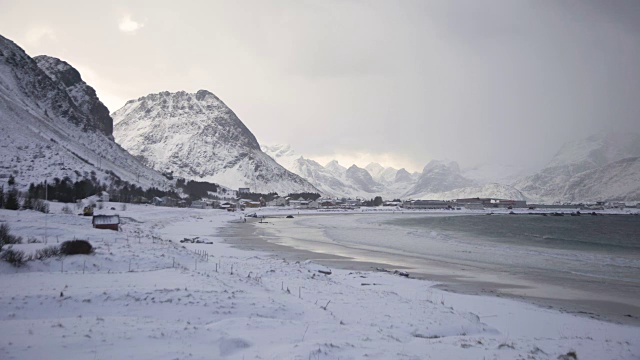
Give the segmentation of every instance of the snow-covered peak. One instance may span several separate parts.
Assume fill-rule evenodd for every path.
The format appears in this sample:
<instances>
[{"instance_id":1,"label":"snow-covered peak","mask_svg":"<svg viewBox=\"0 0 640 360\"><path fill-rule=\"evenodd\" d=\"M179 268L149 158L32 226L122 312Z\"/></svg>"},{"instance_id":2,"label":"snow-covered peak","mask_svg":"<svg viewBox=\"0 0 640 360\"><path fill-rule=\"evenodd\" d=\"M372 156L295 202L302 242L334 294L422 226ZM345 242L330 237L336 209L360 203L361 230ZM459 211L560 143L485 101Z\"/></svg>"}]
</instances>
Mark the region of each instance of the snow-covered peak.
<instances>
[{"instance_id":1,"label":"snow-covered peak","mask_svg":"<svg viewBox=\"0 0 640 360\"><path fill-rule=\"evenodd\" d=\"M256 138L231 109L209 91L201 90L196 93L178 92L162 92L148 95L128 102L113 114L116 124L114 134L117 142L133 154L145 160L147 164L160 171L171 171L175 174L190 179L214 182L235 188L248 187L253 191L286 193L304 191L318 192L318 190L302 178L288 171L261 150Z\"/></svg>"},{"instance_id":2,"label":"snow-covered peak","mask_svg":"<svg viewBox=\"0 0 640 360\"><path fill-rule=\"evenodd\" d=\"M339 164L340 163L336 160L332 160L325 165L325 168L331 172L334 176L343 177L346 172L347 168Z\"/></svg>"},{"instance_id":3,"label":"snow-covered peak","mask_svg":"<svg viewBox=\"0 0 640 360\"><path fill-rule=\"evenodd\" d=\"M372 177L376 178L386 169L381 164L373 162L369 163L365 168L372 176Z\"/></svg>"}]
</instances>

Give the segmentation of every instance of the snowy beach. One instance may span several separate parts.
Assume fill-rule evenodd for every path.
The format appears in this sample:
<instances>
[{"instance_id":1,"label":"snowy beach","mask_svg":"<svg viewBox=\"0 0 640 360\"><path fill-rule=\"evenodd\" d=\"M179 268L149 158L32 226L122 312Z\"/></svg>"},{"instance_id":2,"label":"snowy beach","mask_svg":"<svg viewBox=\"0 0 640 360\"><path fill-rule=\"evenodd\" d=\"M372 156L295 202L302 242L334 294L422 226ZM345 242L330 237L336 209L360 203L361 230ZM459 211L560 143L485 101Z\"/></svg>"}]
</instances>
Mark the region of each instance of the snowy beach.
<instances>
[{"instance_id":1,"label":"snowy beach","mask_svg":"<svg viewBox=\"0 0 640 360\"><path fill-rule=\"evenodd\" d=\"M269 218L266 224L256 223L256 229L245 234L229 235L230 241L244 247L286 253L286 257L297 256L296 251L312 251L301 255L303 259L312 258L328 265L360 270L390 269L409 271L411 276L441 282L437 287L465 293L506 296L595 318L638 325L640 321L640 244L635 236L640 230L640 222L637 216L610 213L606 216L560 217L544 217L525 214L517 217L506 214L502 216L472 216L468 213L437 212L357 214L353 216L303 216L295 219ZM460 231L465 225L476 231L482 224L492 237ZM444 231L441 222L457 231ZM538 231L546 234L542 236L527 234ZM230 229L242 229L247 227L231 225ZM593 234L595 228L607 236ZM501 231L506 234L505 239L498 237Z\"/></svg>"},{"instance_id":2,"label":"snowy beach","mask_svg":"<svg viewBox=\"0 0 640 360\"><path fill-rule=\"evenodd\" d=\"M376 259L356 270L341 269L322 265L323 261L305 261L279 252L286 260L266 251L237 249L222 240L232 226L256 227L265 225L240 223L240 215L219 211L129 205L122 211L121 204L107 203L101 213L119 213L123 222L121 232L92 229L90 217L62 214L62 204L52 203L49 216L38 212L0 210L0 223L9 225L12 234L24 237L24 244L14 246L27 252L66 240L87 239L96 247L96 254L70 256L30 262L20 269L0 262L0 301L3 311L0 315L0 359L78 358L105 359L360 359L441 359L516 358L555 359L575 353L579 359L634 359L640 356L640 327L596 320L505 298L451 293L437 288L435 281L413 279L382 272L363 271L366 267L375 265ZM205 243L180 243L184 238L197 238ZM327 258L342 262L333 254L323 254ZM26 243L29 238L44 242L48 243Z\"/></svg>"}]
</instances>

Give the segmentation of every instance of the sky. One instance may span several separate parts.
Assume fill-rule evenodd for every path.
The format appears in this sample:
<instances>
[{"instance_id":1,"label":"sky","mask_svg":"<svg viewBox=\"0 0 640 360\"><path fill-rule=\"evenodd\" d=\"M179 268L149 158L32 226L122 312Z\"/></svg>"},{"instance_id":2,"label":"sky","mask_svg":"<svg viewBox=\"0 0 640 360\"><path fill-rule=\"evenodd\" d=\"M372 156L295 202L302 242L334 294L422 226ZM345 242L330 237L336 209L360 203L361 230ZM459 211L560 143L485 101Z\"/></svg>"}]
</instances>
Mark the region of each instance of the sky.
<instances>
[{"instance_id":1,"label":"sky","mask_svg":"<svg viewBox=\"0 0 640 360\"><path fill-rule=\"evenodd\" d=\"M64 1L0 0L0 34L16 42L31 56L45 54L63 59L78 69L112 113L128 100L163 91L208 89L224 101L263 144L288 143L299 153L323 163L336 158L346 167L354 162L361 167L372 161L417 172L431 159L455 160L465 167L484 165L516 165L528 168L542 167L565 142L601 132L640 132L640 1L542 0L379 1L375 0L311 1Z\"/></svg>"}]
</instances>

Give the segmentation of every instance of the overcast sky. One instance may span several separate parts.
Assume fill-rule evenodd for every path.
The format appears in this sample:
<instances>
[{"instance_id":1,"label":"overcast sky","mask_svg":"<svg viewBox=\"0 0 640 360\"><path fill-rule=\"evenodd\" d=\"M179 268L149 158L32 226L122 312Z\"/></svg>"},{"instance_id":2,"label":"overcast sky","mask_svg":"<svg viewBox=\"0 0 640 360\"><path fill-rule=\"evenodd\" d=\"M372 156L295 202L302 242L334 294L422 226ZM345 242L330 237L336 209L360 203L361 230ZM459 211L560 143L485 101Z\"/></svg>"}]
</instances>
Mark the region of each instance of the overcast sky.
<instances>
[{"instance_id":1,"label":"overcast sky","mask_svg":"<svg viewBox=\"0 0 640 360\"><path fill-rule=\"evenodd\" d=\"M33 56L43 54L59 57L76 67L112 112L129 100L155 92L208 89L229 105L263 144L288 143L300 153L323 162L336 157L345 166L356 160L362 167L370 161L419 171L431 159L457 160L462 166L521 163L530 166L543 166L565 141L604 131L640 131L640 1L521 1L511 0L489 1L370 1L101 1L52 1L0 0L0 34L11 39Z\"/></svg>"}]
</instances>

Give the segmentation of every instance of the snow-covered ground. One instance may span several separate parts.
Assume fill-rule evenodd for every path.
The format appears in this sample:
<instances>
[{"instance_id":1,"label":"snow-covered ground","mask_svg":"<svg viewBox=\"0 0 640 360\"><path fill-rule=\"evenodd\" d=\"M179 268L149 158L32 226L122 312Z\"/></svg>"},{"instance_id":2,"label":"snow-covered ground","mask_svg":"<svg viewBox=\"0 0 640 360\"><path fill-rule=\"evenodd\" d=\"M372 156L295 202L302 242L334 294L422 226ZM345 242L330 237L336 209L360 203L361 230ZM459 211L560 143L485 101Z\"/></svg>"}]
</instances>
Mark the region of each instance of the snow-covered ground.
<instances>
[{"instance_id":1,"label":"snow-covered ground","mask_svg":"<svg viewBox=\"0 0 640 360\"><path fill-rule=\"evenodd\" d=\"M434 282L411 279L380 272L366 272L332 269L331 276L318 273L322 266L307 262L288 262L263 253L236 249L223 242L217 232L229 222L240 221L240 215L214 210L180 209L130 205L123 211L120 204L108 203L100 213L120 213L123 223L121 232L91 229L90 218L62 213L62 204L53 203L50 215L29 211L0 211L0 222L10 224L13 234L43 240L46 233L47 245L72 239L89 239L97 249L95 255L81 255L31 262L19 270L0 262L0 358L5 359L228 359L555 359L574 351L579 359L637 359L640 355L640 328L603 322L563 313L508 299L454 294L433 288ZM179 239L196 237L213 244L180 244ZM26 251L33 251L45 243L16 245Z\"/></svg>"}]
</instances>

